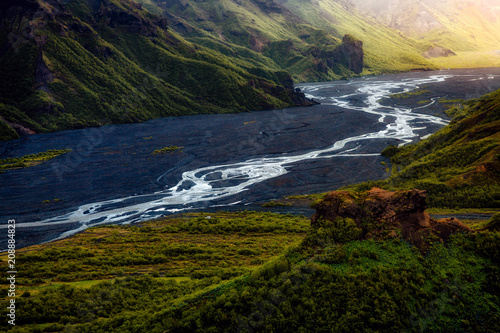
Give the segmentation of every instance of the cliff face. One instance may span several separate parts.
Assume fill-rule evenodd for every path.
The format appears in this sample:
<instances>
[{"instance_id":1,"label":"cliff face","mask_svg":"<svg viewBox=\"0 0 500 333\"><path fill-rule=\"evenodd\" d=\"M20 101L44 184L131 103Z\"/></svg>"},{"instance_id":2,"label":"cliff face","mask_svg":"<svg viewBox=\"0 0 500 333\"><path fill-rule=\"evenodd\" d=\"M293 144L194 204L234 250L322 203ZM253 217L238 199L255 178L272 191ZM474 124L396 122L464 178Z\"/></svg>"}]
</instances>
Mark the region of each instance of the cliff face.
<instances>
[{"instance_id":1,"label":"cliff face","mask_svg":"<svg viewBox=\"0 0 500 333\"><path fill-rule=\"evenodd\" d=\"M333 67L337 63L344 65L348 69L357 74L360 74L363 70L363 63L364 57L363 42L357 39L350 35L345 35L342 40L342 44L337 47L333 52L332 56L329 60L329 67Z\"/></svg>"},{"instance_id":2,"label":"cliff face","mask_svg":"<svg viewBox=\"0 0 500 333\"><path fill-rule=\"evenodd\" d=\"M373 188L372 190L360 193L352 193L344 191L335 191L328 194L319 202L315 204L316 211L311 220L312 227L320 225L325 221L334 221L339 218L354 220L361 233L363 239L373 238L378 239L383 239L400 237L410 242L421 250L426 249L430 241L438 240L446 242L451 235L457 232L472 232L469 228L455 218L436 220L432 218L425 212L426 206L426 196L424 191L415 190L394 192Z\"/></svg>"}]
</instances>

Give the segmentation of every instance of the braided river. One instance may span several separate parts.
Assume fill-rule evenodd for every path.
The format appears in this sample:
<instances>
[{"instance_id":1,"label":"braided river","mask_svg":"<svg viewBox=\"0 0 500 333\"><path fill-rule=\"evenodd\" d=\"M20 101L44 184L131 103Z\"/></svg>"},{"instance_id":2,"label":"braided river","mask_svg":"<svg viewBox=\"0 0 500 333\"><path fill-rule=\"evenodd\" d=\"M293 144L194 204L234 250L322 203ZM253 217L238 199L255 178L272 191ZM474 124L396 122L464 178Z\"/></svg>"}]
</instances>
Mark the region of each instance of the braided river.
<instances>
[{"instance_id":1,"label":"braided river","mask_svg":"<svg viewBox=\"0 0 500 333\"><path fill-rule=\"evenodd\" d=\"M343 81L297 84L307 96L321 103L315 106L235 114L205 115L157 119L138 124L117 125L28 136L17 140L0 143L0 158L21 156L53 149L72 148L71 152L30 168L10 170L0 174L0 248L7 248L7 220L16 219L16 241L20 247L66 237L92 226L104 224L130 224L180 212L199 210L253 209L264 202L288 195L323 192L361 181L381 179L388 176L381 152L387 145L403 145L423 139L449 123L441 100L476 98L500 87L500 69L421 72L365 77ZM415 89L423 92L417 104L417 94L406 98L388 98L390 94L410 92ZM180 148L161 154L152 154L155 150L172 146Z\"/></svg>"}]
</instances>

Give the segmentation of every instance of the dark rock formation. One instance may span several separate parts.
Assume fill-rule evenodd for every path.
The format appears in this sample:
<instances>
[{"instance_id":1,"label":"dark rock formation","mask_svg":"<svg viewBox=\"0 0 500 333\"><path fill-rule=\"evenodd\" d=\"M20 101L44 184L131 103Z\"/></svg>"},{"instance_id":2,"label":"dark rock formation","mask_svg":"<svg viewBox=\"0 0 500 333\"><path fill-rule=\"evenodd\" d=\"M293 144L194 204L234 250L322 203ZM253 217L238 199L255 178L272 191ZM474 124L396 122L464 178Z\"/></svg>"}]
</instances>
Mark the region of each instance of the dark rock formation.
<instances>
[{"instance_id":1,"label":"dark rock formation","mask_svg":"<svg viewBox=\"0 0 500 333\"><path fill-rule=\"evenodd\" d=\"M35 80L37 89L42 90L46 92L51 92L47 85L54 81L54 76L46 64L43 58L43 54L41 49L37 58L36 66L35 71Z\"/></svg>"},{"instance_id":2,"label":"dark rock formation","mask_svg":"<svg viewBox=\"0 0 500 333\"><path fill-rule=\"evenodd\" d=\"M342 44L337 47L330 55L328 65L331 68L337 63L341 64L348 69L357 74L360 74L363 70L363 58L364 60L363 42L357 39L350 35L345 35L342 40Z\"/></svg>"},{"instance_id":3,"label":"dark rock formation","mask_svg":"<svg viewBox=\"0 0 500 333\"><path fill-rule=\"evenodd\" d=\"M257 4L260 8L260 9L266 13L282 13L284 9L283 8L282 6L275 2L271 0L253 0L253 2Z\"/></svg>"},{"instance_id":4,"label":"dark rock formation","mask_svg":"<svg viewBox=\"0 0 500 333\"><path fill-rule=\"evenodd\" d=\"M315 105L320 104L320 103L312 99L306 97L304 93L302 92L301 92L300 88L297 88L291 92L291 98L294 103L295 106L303 106L301 107L307 106L311 106Z\"/></svg>"},{"instance_id":5,"label":"dark rock formation","mask_svg":"<svg viewBox=\"0 0 500 333\"><path fill-rule=\"evenodd\" d=\"M432 46L426 51L421 55L426 58L445 57L452 56L456 56L456 53L451 50L448 49L440 46Z\"/></svg>"},{"instance_id":6,"label":"dark rock formation","mask_svg":"<svg viewBox=\"0 0 500 333\"><path fill-rule=\"evenodd\" d=\"M0 120L4 121L8 126L9 126L21 136L36 134L33 130L23 125L18 123L10 122L4 119L0 115Z\"/></svg>"},{"instance_id":7,"label":"dark rock formation","mask_svg":"<svg viewBox=\"0 0 500 333\"><path fill-rule=\"evenodd\" d=\"M283 95L287 95L289 99L293 102L294 106L298 106L302 107L315 105L319 103L311 99L306 97L304 93L303 94L299 88L296 88L295 90L293 80L289 73L285 72L277 72L277 77L278 75L280 81L280 85L276 85L275 83L262 79L257 81L253 79L249 81L249 85L255 88L257 86L270 95L278 97Z\"/></svg>"},{"instance_id":8,"label":"dark rock formation","mask_svg":"<svg viewBox=\"0 0 500 333\"><path fill-rule=\"evenodd\" d=\"M472 230L455 218L436 220L432 218L425 212L426 206L426 198L425 191L416 190L391 192L374 187L372 190L360 193L352 193L345 191L334 191L326 195L324 199L315 204L316 213L312 216L311 223L313 227L320 221L327 220L333 221L339 217L352 219L362 231L362 238L367 239L371 238L382 239L401 237L413 244L421 250L425 250L428 246L430 241L438 241L446 242L451 235L458 232L471 232Z\"/></svg>"}]
</instances>

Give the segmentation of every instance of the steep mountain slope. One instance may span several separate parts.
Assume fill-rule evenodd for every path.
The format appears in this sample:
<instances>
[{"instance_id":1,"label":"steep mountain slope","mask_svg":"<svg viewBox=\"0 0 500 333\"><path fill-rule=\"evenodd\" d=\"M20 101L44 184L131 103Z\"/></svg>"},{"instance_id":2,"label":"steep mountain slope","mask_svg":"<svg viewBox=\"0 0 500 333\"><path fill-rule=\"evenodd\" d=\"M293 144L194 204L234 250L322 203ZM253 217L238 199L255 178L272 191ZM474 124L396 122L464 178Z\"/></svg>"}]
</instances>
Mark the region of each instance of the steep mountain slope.
<instances>
[{"instance_id":1,"label":"steep mountain slope","mask_svg":"<svg viewBox=\"0 0 500 333\"><path fill-rule=\"evenodd\" d=\"M493 52L500 48L500 2L496 0L476 0L472 1L452 0L437 1L381 0L362 1L358 0L234 0L212 1L172 0L166 1L154 0L175 23L174 29L188 38L212 46L223 43L249 48L262 54L279 67L288 71L298 80L321 80L353 75L352 67L350 71L326 63L331 56L327 52L336 46L343 36L348 34L362 41L364 50L364 74L444 67L492 66L500 63L500 58Z\"/></svg>"},{"instance_id":2,"label":"steep mountain slope","mask_svg":"<svg viewBox=\"0 0 500 333\"><path fill-rule=\"evenodd\" d=\"M305 101L293 91L293 81L288 73L264 68L257 64L239 63L218 52L189 43L169 29L167 19L144 10L142 6L129 0L76 0L68 2L60 0L11 0L0 3L0 78L0 135L2 139L16 138L20 134L77 128L113 123L136 122L157 117L203 113L216 113L289 107Z\"/></svg>"},{"instance_id":3,"label":"steep mountain slope","mask_svg":"<svg viewBox=\"0 0 500 333\"><path fill-rule=\"evenodd\" d=\"M366 43L366 49L385 60L376 67L392 66L396 68L403 68L398 63L406 58L401 52L415 53L429 59L432 63L440 68L471 68L500 66L500 57L498 51L500 47L500 13L499 0L445 0L439 1L423 0L418 2L406 0L320 0L312 1L280 0L291 10L302 18L309 17L307 20L315 25L332 26L339 32L348 30ZM394 33L408 42L406 44L393 37ZM352 27L362 28L353 32ZM375 42L369 46L368 41ZM317 18L323 16L323 20ZM370 59L369 53L366 59Z\"/></svg>"},{"instance_id":4,"label":"steep mountain slope","mask_svg":"<svg viewBox=\"0 0 500 333\"><path fill-rule=\"evenodd\" d=\"M416 144L399 148L390 146L382 153L391 158L392 163L401 170L386 181L379 182L384 188L416 188L427 190L429 195L428 204L435 207L500 207L500 90L483 97L474 102L470 102L450 124L427 139Z\"/></svg>"},{"instance_id":5,"label":"steep mountain slope","mask_svg":"<svg viewBox=\"0 0 500 333\"><path fill-rule=\"evenodd\" d=\"M362 72L359 68L349 66L343 58L350 58L337 48L344 36L349 35L361 41L364 51L363 74L437 68L420 55L428 45L401 36L394 30L366 19L360 15L349 12L340 3L329 1L319 2L297 1L249 0L197 1L183 0L159 1L157 3L174 23L173 28L191 41L214 47L219 44L236 45L251 49L272 60L273 64L290 72L299 81L337 79L343 76L351 76Z\"/></svg>"},{"instance_id":6,"label":"steep mountain slope","mask_svg":"<svg viewBox=\"0 0 500 333\"><path fill-rule=\"evenodd\" d=\"M314 1L287 0L282 2L284 6L309 23L330 33L344 34L349 33L363 41L366 54L366 73L375 73L397 71L406 71L418 69L437 68L420 54L430 46L427 42L418 41L398 32L393 29L360 14L354 7L347 4L343 1L320 0Z\"/></svg>"},{"instance_id":7,"label":"steep mountain slope","mask_svg":"<svg viewBox=\"0 0 500 333\"><path fill-rule=\"evenodd\" d=\"M17 137L22 134L84 127L110 123L134 122L163 116L280 108L304 102L303 96L294 96L292 80L288 72L298 81L332 80L351 76L438 68L430 58L438 56L436 64L456 67L471 65L460 56L452 64L441 57L469 50L490 50L500 45L499 0L443 1L422 1L415 3L404 0L362 2L355 0L225 0L219 1L167 0L136 0L142 4L127 0L5 0L0 5L0 97L0 136L4 139ZM474 63L482 66L497 63L494 53L477 55Z\"/></svg>"}]
</instances>

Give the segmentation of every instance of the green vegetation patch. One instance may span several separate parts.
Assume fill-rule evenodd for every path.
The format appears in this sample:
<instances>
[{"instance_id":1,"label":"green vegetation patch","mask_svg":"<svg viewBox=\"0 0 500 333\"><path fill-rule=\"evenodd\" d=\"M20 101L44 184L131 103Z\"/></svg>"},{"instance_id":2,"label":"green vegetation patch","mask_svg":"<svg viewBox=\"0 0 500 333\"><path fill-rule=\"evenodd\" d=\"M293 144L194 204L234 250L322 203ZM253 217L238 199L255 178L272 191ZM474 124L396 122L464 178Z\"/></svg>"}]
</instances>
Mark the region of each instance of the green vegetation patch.
<instances>
[{"instance_id":1,"label":"green vegetation patch","mask_svg":"<svg viewBox=\"0 0 500 333\"><path fill-rule=\"evenodd\" d=\"M167 146L169 147L163 147L165 148L158 149L152 152L151 154L155 155L158 154L170 153L177 152L182 152L182 150L181 149L185 147L171 146Z\"/></svg>"},{"instance_id":2,"label":"green vegetation patch","mask_svg":"<svg viewBox=\"0 0 500 333\"><path fill-rule=\"evenodd\" d=\"M219 332L249 331L312 332L342 332L350 330L369 332L440 332L445 328L450 331L494 331L498 329L500 299L497 293L499 283L497 278L500 241L498 234L486 233L474 235L456 235L450 245L436 244L424 255L408 244L399 240L381 242L371 241L355 241L344 244L334 244L323 248L309 247L308 242L290 251L286 255L266 264L250 275L249 279L216 299L208 302L201 309L185 308L183 314L187 317L166 327L155 323L159 316L150 321L154 329L169 328L174 332L204 332L218 329ZM168 317L168 311L161 314Z\"/></svg>"},{"instance_id":3,"label":"green vegetation patch","mask_svg":"<svg viewBox=\"0 0 500 333\"><path fill-rule=\"evenodd\" d=\"M267 202L263 204L262 203L262 207L290 207L294 205L290 202L289 202L271 201L269 202Z\"/></svg>"},{"instance_id":4,"label":"green vegetation patch","mask_svg":"<svg viewBox=\"0 0 500 333\"><path fill-rule=\"evenodd\" d=\"M401 93L400 93L389 95L389 98L396 99L404 99L430 93L430 91L425 89L417 89L417 90Z\"/></svg>"},{"instance_id":5,"label":"green vegetation patch","mask_svg":"<svg viewBox=\"0 0 500 333\"><path fill-rule=\"evenodd\" d=\"M49 244L31 247L21 250L16 262L19 272L19 284L27 287L45 285L54 283L104 279L139 274L144 274L162 277L181 277L200 278L218 276L222 279L227 279L250 271L270 258L279 254L287 247L301 240L308 228L309 220L302 216L283 215L264 212L235 212L237 213L187 214L177 217L163 219L132 226L103 226L89 229L73 237Z\"/></svg>"},{"instance_id":6,"label":"green vegetation patch","mask_svg":"<svg viewBox=\"0 0 500 333\"><path fill-rule=\"evenodd\" d=\"M284 252L288 247L299 244L309 227L309 220L302 216L245 211L232 213L193 213L148 222L132 226L112 225L93 228L69 238L52 243L39 245L19 250L16 259L17 276L15 285L24 296L17 299L16 306L23 315L10 330L22 332L48 328L55 332L92 322L97 332L102 323L121 322L122 316L137 318L147 313L151 315L169 309L176 312L179 307L193 306L217 297L240 283L231 279L250 273L257 267ZM6 289L2 287L2 297L6 297ZM1 260L7 260L5 254Z\"/></svg>"},{"instance_id":7,"label":"green vegetation patch","mask_svg":"<svg viewBox=\"0 0 500 333\"><path fill-rule=\"evenodd\" d=\"M67 153L73 150L69 149L63 149L61 150L48 150L48 151L35 154L26 155L21 157L12 158L0 159L0 172L5 170L30 167L41 163L45 161L49 160L66 153Z\"/></svg>"}]
</instances>

